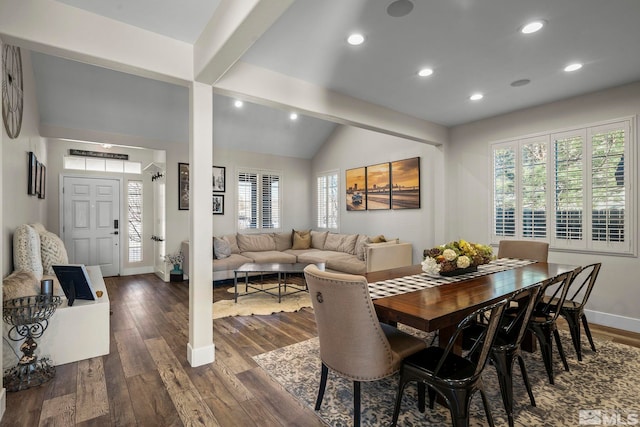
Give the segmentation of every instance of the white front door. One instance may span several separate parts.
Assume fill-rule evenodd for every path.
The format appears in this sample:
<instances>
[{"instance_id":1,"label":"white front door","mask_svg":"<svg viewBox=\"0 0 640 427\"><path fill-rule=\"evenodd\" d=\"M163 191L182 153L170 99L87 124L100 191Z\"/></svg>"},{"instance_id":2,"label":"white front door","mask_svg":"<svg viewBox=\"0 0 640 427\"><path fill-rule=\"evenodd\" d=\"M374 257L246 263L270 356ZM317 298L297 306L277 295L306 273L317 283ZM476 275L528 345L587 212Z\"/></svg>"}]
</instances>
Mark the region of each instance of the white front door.
<instances>
[{"instance_id":1,"label":"white front door","mask_svg":"<svg viewBox=\"0 0 640 427\"><path fill-rule=\"evenodd\" d=\"M79 177L63 177L63 238L68 254L70 264L99 265L104 277L120 275L119 237L120 221L120 182L114 179Z\"/></svg>"}]
</instances>

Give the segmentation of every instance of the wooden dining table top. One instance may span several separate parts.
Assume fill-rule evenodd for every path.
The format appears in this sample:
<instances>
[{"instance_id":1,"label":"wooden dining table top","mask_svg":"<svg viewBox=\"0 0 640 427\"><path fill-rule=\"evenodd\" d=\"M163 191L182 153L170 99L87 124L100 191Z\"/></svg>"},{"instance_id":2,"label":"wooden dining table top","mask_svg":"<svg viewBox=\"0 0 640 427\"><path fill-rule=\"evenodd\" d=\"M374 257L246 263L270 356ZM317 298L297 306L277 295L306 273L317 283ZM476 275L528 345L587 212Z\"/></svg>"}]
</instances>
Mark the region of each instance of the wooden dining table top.
<instances>
[{"instance_id":1,"label":"wooden dining table top","mask_svg":"<svg viewBox=\"0 0 640 427\"><path fill-rule=\"evenodd\" d=\"M511 296L517 290L534 285L563 273L575 270L578 266L542 262L538 262L507 270L411 292L384 297L373 300L374 307L380 321L392 324L401 323L428 332L440 330L442 337L449 335L463 318L477 309ZM406 267L367 273L365 276L370 283L423 273L420 264Z\"/></svg>"}]
</instances>

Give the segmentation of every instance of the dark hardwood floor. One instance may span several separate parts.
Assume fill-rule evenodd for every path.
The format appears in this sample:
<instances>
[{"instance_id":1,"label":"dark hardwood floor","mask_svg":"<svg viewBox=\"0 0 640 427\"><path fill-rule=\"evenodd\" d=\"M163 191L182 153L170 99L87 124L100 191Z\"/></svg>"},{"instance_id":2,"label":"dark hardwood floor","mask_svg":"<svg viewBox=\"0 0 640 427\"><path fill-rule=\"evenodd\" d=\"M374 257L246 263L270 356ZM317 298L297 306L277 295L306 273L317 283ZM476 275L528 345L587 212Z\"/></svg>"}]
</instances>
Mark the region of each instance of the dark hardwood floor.
<instances>
[{"instance_id":1,"label":"dark hardwood floor","mask_svg":"<svg viewBox=\"0 0 640 427\"><path fill-rule=\"evenodd\" d=\"M213 321L216 360L212 364L191 368L186 359L186 347L188 339L188 283L165 283L152 274L105 279L111 303L111 350L109 355L59 366L54 379L44 385L20 392L7 393L7 407L0 426L129 426L133 425L148 426L319 426L323 425L310 409L305 408L253 363L252 356L314 337L316 333L313 311L307 308L295 313L284 313L268 316L230 317ZM640 347L640 335L592 325L592 332L598 337ZM230 298L225 286L214 288L214 300Z\"/></svg>"}]
</instances>

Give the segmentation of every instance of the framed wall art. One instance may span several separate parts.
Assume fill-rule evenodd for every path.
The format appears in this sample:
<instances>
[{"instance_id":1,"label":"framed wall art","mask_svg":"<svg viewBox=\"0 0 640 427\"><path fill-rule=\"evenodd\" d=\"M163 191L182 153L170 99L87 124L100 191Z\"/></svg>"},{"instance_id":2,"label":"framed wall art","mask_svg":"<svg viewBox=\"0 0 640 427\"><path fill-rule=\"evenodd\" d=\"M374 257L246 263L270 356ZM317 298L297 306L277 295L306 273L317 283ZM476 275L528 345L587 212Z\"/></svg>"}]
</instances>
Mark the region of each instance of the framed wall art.
<instances>
[{"instance_id":1,"label":"framed wall art","mask_svg":"<svg viewBox=\"0 0 640 427\"><path fill-rule=\"evenodd\" d=\"M347 211L362 211L366 210L367 203L366 192L366 167L361 167L352 169L346 170L346 205Z\"/></svg>"},{"instance_id":2,"label":"framed wall art","mask_svg":"<svg viewBox=\"0 0 640 427\"><path fill-rule=\"evenodd\" d=\"M43 199L45 198L46 180L46 168L44 164L40 163L39 162L40 170L40 190L38 194L38 198Z\"/></svg>"},{"instance_id":3,"label":"framed wall art","mask_svg":"<svg viewBox=\"0 0 640 427\"><path fill-rule=\"evenodd\" d=\"M391 200L390 167L390 162L369 166L367 166L366 171L367 205L367 210L379 210L390 209L391 205L390 200Z\"/></svg>"},{"instance_id":4,"label":"framed wall art","mask_svg":"<svg viewBox=\"0 0 640 427\"><path fill-rule=\"evenodd\" d=\"M224 213L224 195L214 194L213 195L212 213L215 215L223 215Z\"/></svg>"},{"instance_id":5,"label":"framed wall art","mask_svg":"<svg viewBox=\"0 0 640 427\"><path fill-rule=\"evenodd\" d=\"M178 163L178 199L179 204L178 209L181 210L189 210L189 163Z\"/></svg>"},{"instance_id":6,"label":"framed wall art","mask_svg":"<svg viewBox=\"0 0 640 427\"><path fill-rule=\"evenodd\" d=\"M213 192L225 192L226 172L225 167L213 166Z\"/></svg>"},{"instance_id":7,"label":"framed wall art","mask_svg":"<svg viewBox=\"0 0 640 427\"><path fill-rule=\"evenodd\" d=\"M418 209L421 207L420 202L420 157L391 162L391 209Z\"/></svg>"},{"instance_id":8,"label":"framed wall art","mask_svg":"<svg viewBox=\"0 0 640 427\"><path fill-rule=\"evenodd\" d=\"M37 169L37 158L33 152L29 152L28 155L28 195L37 195L36 189Z\"/></svg>"}]
</instances>

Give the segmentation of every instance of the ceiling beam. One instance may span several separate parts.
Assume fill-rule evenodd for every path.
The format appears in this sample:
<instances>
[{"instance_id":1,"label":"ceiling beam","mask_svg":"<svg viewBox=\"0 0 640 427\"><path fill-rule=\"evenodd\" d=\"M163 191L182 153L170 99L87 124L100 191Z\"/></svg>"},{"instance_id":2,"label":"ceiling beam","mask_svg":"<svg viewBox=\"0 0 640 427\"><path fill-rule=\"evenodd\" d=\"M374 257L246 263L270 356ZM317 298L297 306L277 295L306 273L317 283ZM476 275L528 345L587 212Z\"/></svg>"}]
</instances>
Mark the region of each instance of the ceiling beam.
<instances>
[{"instance_id":1,"label":"ceiling beam","mask_svg":"<svg viewBox=\"0 0 640 427\"><path fill-rule=\"evenodd\" d=\"M185 85L193 79L193 45L173 39L70 6L53 0L0 0L0 37L4 42L47 54L74 60L176 84Z\"/></svg>"},{"instance_id":2,"label":"ceiling beam","mask_svg":"<svg viewBox=\"0 0 640 427\"><path fill-rule=\"evenodd\" d=\"M295 0L222 0L216 10L213 16L194 45L194 60L195 80L202 83L213 85L239 59L288 8Z\"/></svg>"},{"instance_id":3,"label":"ceiling beam","mask_svg":"<svg viewBox=\"0 0 640 427\"><path fill-rule=\"evenodd\" d=\"M342 124L354 126L433 145L442 145L448 142L448 129L441 125L406 115L390 109L336 92L311 83L240 61L217 81L214 87L216 93L275 107L290 109L306 115Z\"/></svg>"}]
</instances>

